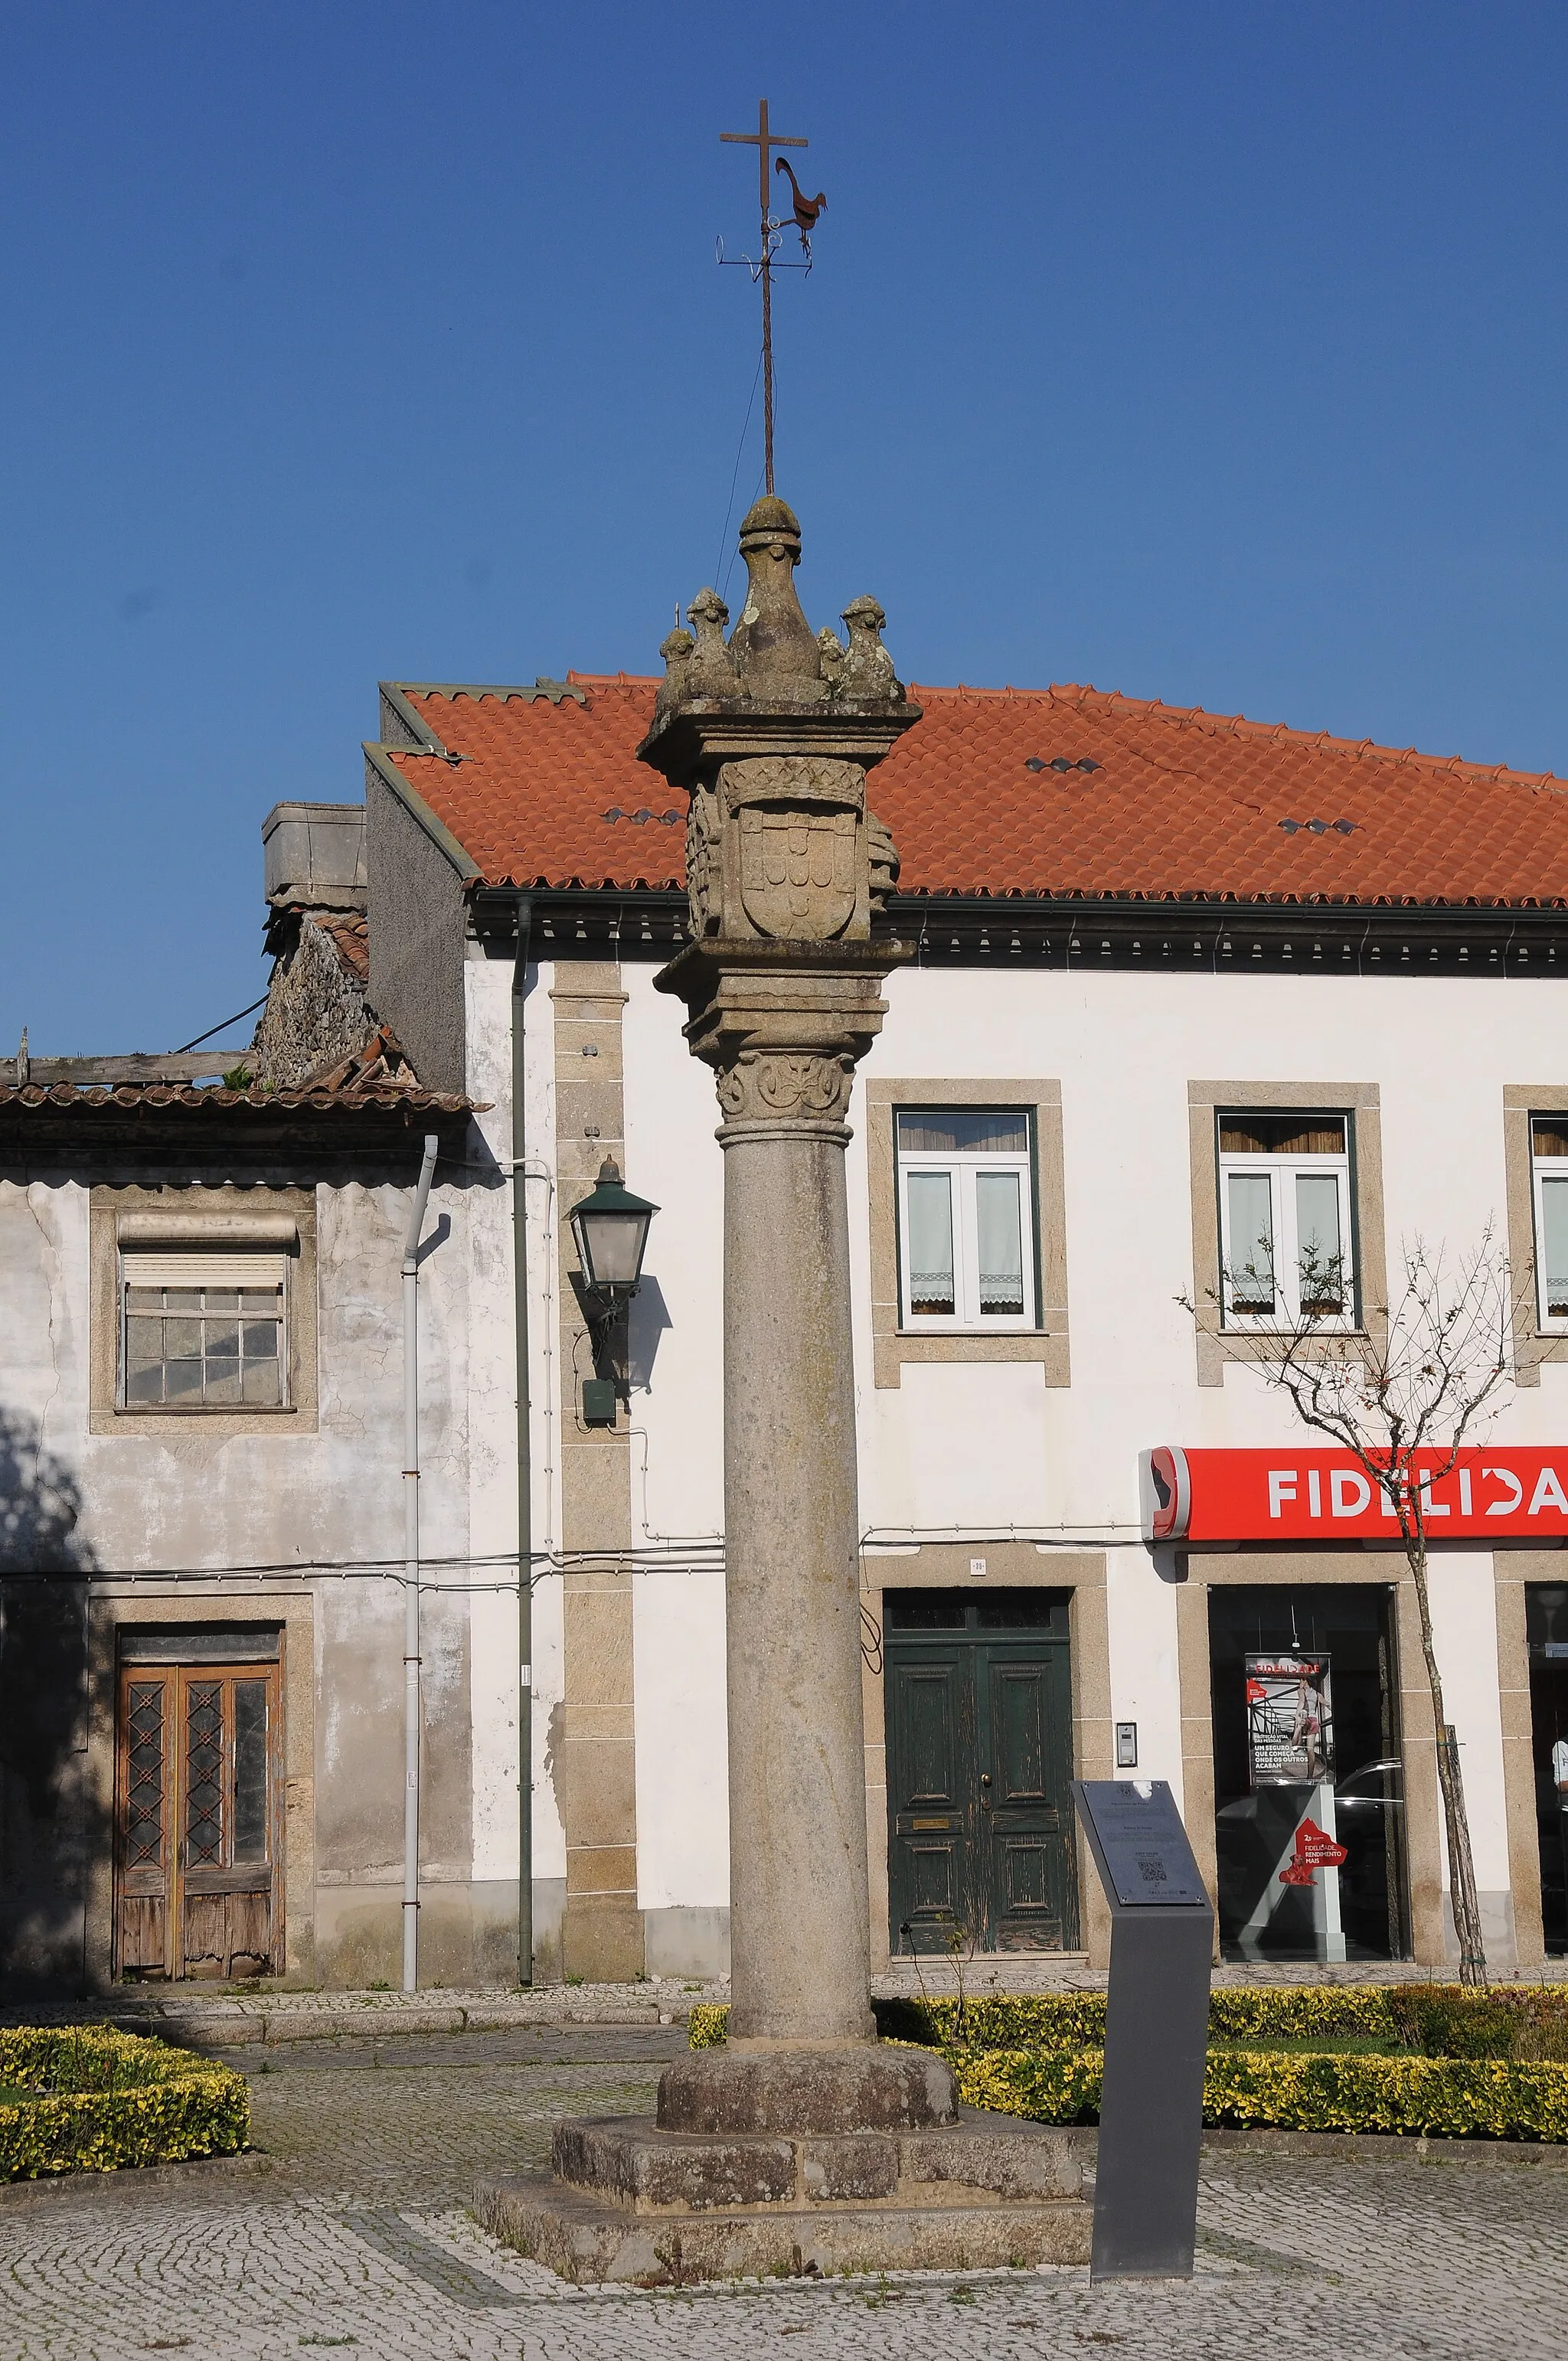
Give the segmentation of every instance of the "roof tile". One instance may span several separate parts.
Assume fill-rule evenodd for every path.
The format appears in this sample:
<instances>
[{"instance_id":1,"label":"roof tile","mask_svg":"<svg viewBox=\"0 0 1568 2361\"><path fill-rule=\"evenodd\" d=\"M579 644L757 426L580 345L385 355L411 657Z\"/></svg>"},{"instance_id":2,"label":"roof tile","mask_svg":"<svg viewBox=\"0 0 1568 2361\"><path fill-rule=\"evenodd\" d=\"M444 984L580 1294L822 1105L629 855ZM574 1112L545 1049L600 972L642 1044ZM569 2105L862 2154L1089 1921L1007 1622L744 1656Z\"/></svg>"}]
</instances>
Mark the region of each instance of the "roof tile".
<instances>
[{"instance_id":1,"label":"roof tile","mask_svg":"<svg viewBox=\"0 0 1568 2361\"><path fill-rule=\"evenodd\" d=\"M1568 903L1568 787L1559 779L1178 708L1064 684L1045 691L910 686L925 715L873 774L871 798L900 850L902 893L1215 898L1321 903ZM410 784L464 845L488 884L631 889L684 884L684 815L634 752L652 719L655 680L571 674L587 703L456 690L404 691L454 761L402 748L386 750Z\"/></svg>"}]
</instances>

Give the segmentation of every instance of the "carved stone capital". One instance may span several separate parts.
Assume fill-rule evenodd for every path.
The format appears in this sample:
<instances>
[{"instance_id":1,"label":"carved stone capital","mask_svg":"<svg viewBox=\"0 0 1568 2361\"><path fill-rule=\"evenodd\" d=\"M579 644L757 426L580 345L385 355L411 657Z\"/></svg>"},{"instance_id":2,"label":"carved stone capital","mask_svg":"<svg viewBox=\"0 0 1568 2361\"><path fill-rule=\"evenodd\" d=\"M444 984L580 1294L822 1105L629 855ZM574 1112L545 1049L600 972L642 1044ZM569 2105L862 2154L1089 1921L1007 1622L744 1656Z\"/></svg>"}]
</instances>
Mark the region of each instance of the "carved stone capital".
<instances>
[{"instance_id":1,"label":"carved stone capital","mask_svg":"<svg viewBox=\"0 0 1568 2361\"><path fill-rule=\"evenodd\" d=\"M854 1069L881 1027L887 1008L879 988L889 970L911 955L904 946L889 942L786 943L751 938L709 938L693 943L656 978L658 988L681 995L690 1012L685 1032L693 1053L713 1066L727 1139L738 1126L804 1129L843 1137Z\"/></svg>"},{"instance_id":2,"label":"carved stone capital","mask_svg":"<svg viewBox=\"0 0 1568 2361\"><path fill-rule=\"evenodd\" d=\"M717 1095L728 1122L764 1122L776 1118L801 1118L828 1124L841 1124L848 1109L855 1060L846 1053L836 1058L814 1053L744 1050L717 1075Z\"/></svg>"}]
</instances>

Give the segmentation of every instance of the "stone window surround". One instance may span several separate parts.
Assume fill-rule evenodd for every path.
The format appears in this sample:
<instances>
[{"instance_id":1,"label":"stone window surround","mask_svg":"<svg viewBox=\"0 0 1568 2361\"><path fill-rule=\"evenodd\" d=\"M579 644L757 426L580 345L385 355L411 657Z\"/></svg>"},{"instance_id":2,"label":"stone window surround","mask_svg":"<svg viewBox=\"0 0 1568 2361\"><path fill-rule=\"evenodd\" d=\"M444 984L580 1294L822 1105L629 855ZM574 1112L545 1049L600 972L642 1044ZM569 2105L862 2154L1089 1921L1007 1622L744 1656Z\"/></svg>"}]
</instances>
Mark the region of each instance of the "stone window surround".
<instances>
[{"instance_id":1,"label":"stone window surround","mask_svg":"<svg viewBox=\"0 0 1568 2361\"><path fill-rule=\"evenodd\" d=\"M1539 1387L1542 1364L1568 1361L1568 1334L1541 1329L1536 1269L1531 1115L1568 1113L1568 1084L1502 1086L1508 1250L1512 1272L1529 1275L1528 1288L1519 1284L1514 1323L1515 1383L1522 1387Z\"/></svg>"},{"instance_id":2,"label":"stone window surround","mask_svg":"<svg viewBox=\"0 0 1568 2361\"><path fill-rule=\"evenodd\" d=\"M1201 1386L1222 1386L1226 1363L1245 1363L1248 1356L1236 1350L1220 1322L1220 1213L1216 1119L1219 1110L1344 1113L1351 1117L1349 1139L1354 1266L1365 1334L1381 1328L1387 1299L1379 1087L1376 1083L1324 1083L1307 1082L1189 1081L1188 1087L1193 1273L1198 1381ZM1247 1334L1268 1333L1249 1327Z\"/></svg>"},{"instance_id":3,"label":"stone window surround","mask_svg":"<svg viewBox=\"0 0 1568 2361\"><path fill-rule=\"evenodd\" d=\"M90 1433L148 1433L166 1443L178 1433L221 1440L238 1434L309 1434L318 1430L316 1205L313 1189L179 1182L163 1185L93 1185L90 1194ZM120 1216L127 1214L168 1219L167 1241L192 1248L266 1243L290 1251L284 1311L290 1398L287 1406L170 1411L162 1406L122 1407L117 1400L120 1339L119 1269ZM292 1245L279 1230L292 1224Z\"/></svg>"},{"instance_id":4,"label":"stone window surround","mask_svg":"<svg viewBox=\"0 0 1568 2361\"><path fill-rule=\"evenodd\" d=\"M866 1130L870 1210L873 1384L876 1389L899 1389L903 1365L926 1363L1033 1363L1043 1367L1047 1387L1066 1388L1070 1382L1065 1221L1065 1172L1060 1081L929 1078L866 1081ZM901 1329L894 1110L905 1106L1025 1108L1033 1117L1036 1189L1035 1257L1044 1323L1039 1329L994 1332L912 1332Z\"/></svg>"},{"instance_id":5,"label":"stone window surround","mask_svg":"<svg viewBox=\"0 0 1568 2361\"><path fill-rule=\"evenodd\" d=\"M1069 1637L1073 1730L1073 1776L1078 1779L1114 1776L1105 1555L1102 1552L1043 1550L1029 1543L992 1542L926 1543L906 1553L880 1551L861 1554L861 1598L865 1609L883 1633L883 1591L890 1588L949 1587L982 1591L1002 1587L1034 1587L1069 1591ZM878 1650L875 1666L862 1657L862 1703L865 1730L871 1958L873 1974L885 1971L891 1955L889 1892L884 1645ZM1080 1828L1075 1833L1081 1940L1091 1968L1109 1966L1111 1922L1097 1871ZM984 1548L987 1576L972 1577L969 1562Z\"/></svg>"},{"instance_id":6,"label":"stone window surround","mask_svg":"<svg viewBox=\"0 0 1568 2361\"><path fill-rule=\"evenodd\" d=\"M85 1978L92 1990L108 1987L113 1956L113 1868L115 1795L115 1734L120 1631L149 1626L204 1631L227 1623L280 1625L282 1634L284 1820L282 1875L285 1982L307 1986L314 1983L314 1598L305 1591L247 1590L245 1597L193 1594L193 1585L141 1582L104 1591L95 1583L89 1609L90 1660L88 1692L87 1783L104 1839L93 1848L87 1871Z\"/></svg>"}]
</instances>

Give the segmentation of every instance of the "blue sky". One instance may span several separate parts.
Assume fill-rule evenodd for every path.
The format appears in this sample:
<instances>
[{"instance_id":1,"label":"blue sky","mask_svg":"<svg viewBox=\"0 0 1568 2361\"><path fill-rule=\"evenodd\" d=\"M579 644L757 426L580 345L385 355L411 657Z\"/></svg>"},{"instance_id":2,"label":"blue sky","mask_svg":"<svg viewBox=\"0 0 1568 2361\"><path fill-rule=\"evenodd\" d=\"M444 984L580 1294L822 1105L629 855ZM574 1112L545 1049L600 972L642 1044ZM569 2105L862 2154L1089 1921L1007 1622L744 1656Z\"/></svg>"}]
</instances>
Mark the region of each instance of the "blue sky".
<instances>
[{"instance_id":1,"label":"blue sky","mask_svg":"<svg viewBox=\"0 0 1568 2361\"><path fill-rule=\"evenodd\" d=\"M1173 5L655 7L606 5L81 5L8 14L0 208L5 329L0 486L0 1051L27 1025L36 1053L174 1048L262 990L259 823L279 797L358 799L378 676L507 681L577 668L651 671L675 604L714 576L756 360L756 299L744 272L715 268L715 235L740 249L755 219L753 156L718 144L769 95L776 128L809 135L804 184L828 192L812 278L780 287L778 478L806 533L801 593L815 625L870 588L906 677L1030 685L1062 680L1568 774L1567 13L1559 6ZM735 496L743 506L762 466L754 412Z\"/></svg>"}]
</instances>

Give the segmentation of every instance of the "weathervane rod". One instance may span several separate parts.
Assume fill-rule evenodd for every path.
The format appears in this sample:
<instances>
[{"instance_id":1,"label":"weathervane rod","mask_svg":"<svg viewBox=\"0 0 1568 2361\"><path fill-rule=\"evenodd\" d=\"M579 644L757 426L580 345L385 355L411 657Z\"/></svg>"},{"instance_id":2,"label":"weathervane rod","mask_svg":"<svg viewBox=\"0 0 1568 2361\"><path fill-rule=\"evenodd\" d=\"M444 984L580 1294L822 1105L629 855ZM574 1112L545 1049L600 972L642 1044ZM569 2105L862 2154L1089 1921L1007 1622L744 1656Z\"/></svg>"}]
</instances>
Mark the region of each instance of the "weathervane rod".
<instances>
[{"instance_id":1,"label":"weathervane rod","mask_svg":"<svg viewBox=\"0 0 1568 2361\"><path fill-rule=\"evenodd\" d=\"M772 148L806 148L807 139L773 134L770 130L768 103L765 98L760 100L757 133L719 135L722 143L752 144L759 148L761 225L761 260L758 273L762 283L764 400L765 489L770 496L774 492L773 443L774 423L774 394L771 319L771 280L773 245L776 226L770 216L770 155Z\"/></svg>"}]
</instances>

